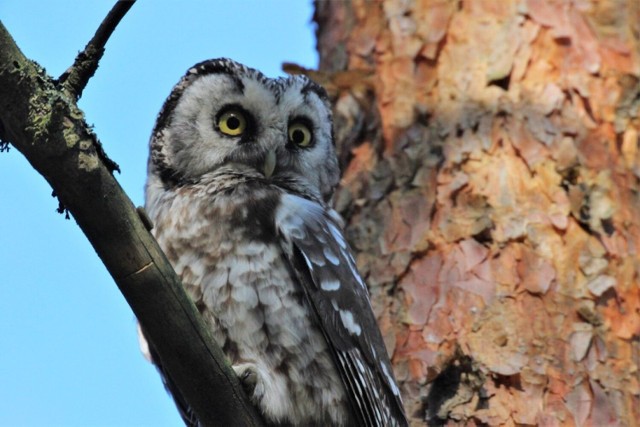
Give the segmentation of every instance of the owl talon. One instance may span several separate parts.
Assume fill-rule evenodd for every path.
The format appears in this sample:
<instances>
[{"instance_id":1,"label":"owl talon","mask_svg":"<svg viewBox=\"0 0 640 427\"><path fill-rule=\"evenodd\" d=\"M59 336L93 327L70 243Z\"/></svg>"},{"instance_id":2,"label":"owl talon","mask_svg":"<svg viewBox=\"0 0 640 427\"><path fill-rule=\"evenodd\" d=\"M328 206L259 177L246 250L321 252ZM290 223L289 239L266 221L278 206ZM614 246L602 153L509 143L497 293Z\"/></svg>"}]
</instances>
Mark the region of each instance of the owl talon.
<instances>
[{"instance_id":1,"label":"owl talon","mask_svg":"<svg viewBox=\"0 0 640 427\"><path fill-rule=\"evenodd\" d=\"M247 364L238 365L234 365L233 368L241 383L243 388L249 397L250 396L255 397L256 388L258 380L258 374L255 365L247 363Z\"/></svg>"}]
</instances>

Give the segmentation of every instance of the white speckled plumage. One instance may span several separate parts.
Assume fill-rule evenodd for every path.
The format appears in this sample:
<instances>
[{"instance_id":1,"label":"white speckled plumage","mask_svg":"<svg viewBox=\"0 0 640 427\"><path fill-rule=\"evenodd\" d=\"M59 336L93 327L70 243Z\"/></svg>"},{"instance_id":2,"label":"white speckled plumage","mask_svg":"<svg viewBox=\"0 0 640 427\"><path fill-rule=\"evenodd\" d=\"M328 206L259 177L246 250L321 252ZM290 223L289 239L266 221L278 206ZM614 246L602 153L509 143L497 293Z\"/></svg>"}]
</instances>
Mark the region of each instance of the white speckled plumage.
<instances>
[{"instance_id":1,"label":"white speckled plumage","mask_svg":"<svg viewBox=\"0 0 640 427\"><path fill-rule=\"evenodd\" d=\"M155 225L154 234L239 377L249 386L250 397L271 425L406 425L399 392L371 309L366 288L357 271L335 213L326 204L339 178L332 137L330 108L323 89L303 77L274 80L230 60L220 59L196 64L176 86L161 111L152 137L145 207ZM165 378L187 423L198 424L185 401L172 388L170 378ZM239 121L220 122L229 111L244 121L242 132L236 133Z\"/></svg>"}]
</instances>

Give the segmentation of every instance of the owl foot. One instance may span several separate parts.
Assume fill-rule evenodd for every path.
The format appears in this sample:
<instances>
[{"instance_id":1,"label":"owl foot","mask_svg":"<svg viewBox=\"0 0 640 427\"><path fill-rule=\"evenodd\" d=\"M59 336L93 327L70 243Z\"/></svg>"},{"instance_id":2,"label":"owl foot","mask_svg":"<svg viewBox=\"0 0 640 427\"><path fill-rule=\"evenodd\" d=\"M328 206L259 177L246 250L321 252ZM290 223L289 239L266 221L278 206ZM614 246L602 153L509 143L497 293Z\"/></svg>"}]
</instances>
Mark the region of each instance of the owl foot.
<instances>
[{"instance_id":1,"label":"owl foot","mask_svg":"<svg viewBox=\"0 0 640 427\"><path fill-rule=\"evenodd\" d=\"M241 364L232 366L241 383L243 388L247 394L249 396L254 400L260 399L258 395L261 390L257 390L258 378L258 373L256 365L251 363L245 363Z\"/></svg>"}]
</instances>

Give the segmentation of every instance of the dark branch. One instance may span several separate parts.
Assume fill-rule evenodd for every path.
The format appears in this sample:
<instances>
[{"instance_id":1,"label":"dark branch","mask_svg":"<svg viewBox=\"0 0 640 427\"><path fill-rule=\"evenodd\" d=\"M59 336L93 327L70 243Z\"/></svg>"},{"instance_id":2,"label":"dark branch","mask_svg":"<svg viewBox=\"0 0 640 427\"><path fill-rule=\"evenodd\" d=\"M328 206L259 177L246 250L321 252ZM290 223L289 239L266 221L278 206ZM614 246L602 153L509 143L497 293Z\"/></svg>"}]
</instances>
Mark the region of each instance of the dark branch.
<instances>
[{"instance_id":1,"label":"dark branch","mask_svg":"<svg viewBox=\"0 0 640 427\"><path fill-rule=\"evenodd\" d=\"M186 294L179 279L153 237L149 233L135 208L103 162L96 145L97 140L76 104L37 64L26 59L0 21L0 141L9 141L49 183L64 206L72 214L119 287L158 353L162 365L170 373L177 386L204 426L262 426L260 418L244 393L238 379L210 334L195 306Z\"/></svg>"},{"instance_id":2,"label":"dark branch","mask_svg":"<svg viewBox=\"0 0 640 427\"><path fill-rule=\"evenodd\" d=\"M76 58L73 65L69 68L59 77L58 82L62 87L66 94L75 100L79 99L90 78L93 76L104 53L106 44L116 27L127 12L134 4L136 0L118 0L100 25L94 36L86 46L84 50L79 53Z\"/></svg>"}]
</instances>

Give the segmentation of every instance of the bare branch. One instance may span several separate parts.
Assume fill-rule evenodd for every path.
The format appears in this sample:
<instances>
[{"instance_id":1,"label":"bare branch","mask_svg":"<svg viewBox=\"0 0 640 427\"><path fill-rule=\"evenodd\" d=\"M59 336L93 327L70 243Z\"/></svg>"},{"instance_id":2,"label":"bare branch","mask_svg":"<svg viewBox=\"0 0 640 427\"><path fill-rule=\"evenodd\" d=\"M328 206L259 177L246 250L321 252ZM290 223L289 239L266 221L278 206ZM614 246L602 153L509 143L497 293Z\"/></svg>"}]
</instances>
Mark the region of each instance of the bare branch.
<instances>
[{"instance_id":1,"label":"bare branch","mask_svg":"<svg viewBox=\"0 0 640 427\"><path fill-rule=\"evenodd\" d=\"M89 80L94 74L104 53L106 44L116 27L124 16L137 0L118 0L100 25L94 36L86 46L84 50L77 55L73 65L69 68L59 77L58 81L62 86L67 95L78 101Z\"/></svg>"},{"instance_id":2,"label":"bare branch","mask_svg":"<svg viewBox=\"0 0 640 427\"><path fill-rule=\"evenodd\" d=\"M102 260L144 328L146 335L160 356L161 361L203 425L258 426L262 423L254 408L247 399L236 376L228 364L221 350L215 343L193 303L185 293L179 279L154 239L146 229L135 208L103 162L95 137L73 99L60 89L41 67L25 57L0 21L0 140L12 144L50 184L61 201L74 217Z\"/></svg>"}]
</instances>

